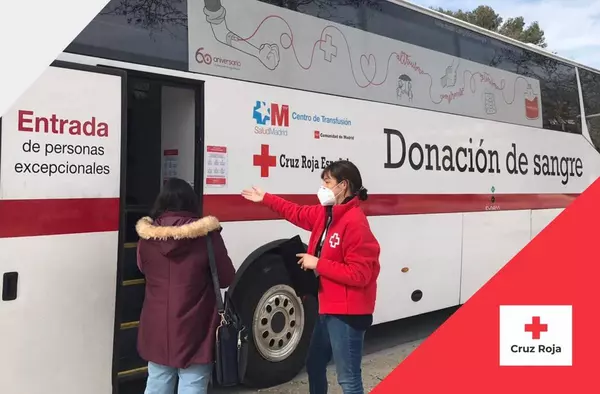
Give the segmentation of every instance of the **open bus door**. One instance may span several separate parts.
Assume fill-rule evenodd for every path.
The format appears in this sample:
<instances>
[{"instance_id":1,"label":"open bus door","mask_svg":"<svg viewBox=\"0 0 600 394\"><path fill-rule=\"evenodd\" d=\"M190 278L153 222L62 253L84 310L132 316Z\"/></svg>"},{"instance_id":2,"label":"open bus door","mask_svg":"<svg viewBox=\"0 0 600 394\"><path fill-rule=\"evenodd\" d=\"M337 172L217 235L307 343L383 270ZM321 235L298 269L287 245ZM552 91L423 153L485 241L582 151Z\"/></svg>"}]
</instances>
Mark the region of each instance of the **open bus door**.
<instances>
[{"instance_id":1,"label":"open bus door","mask_svg":"<svg viewBox=\"0 0 600 394\"><path fill-rule=\"evenodd\" d=\"M124 71L56 62L48 68L0 120L0 326L0 393L21 394L104 394L112 392L116 378L115 359L116 305L122 249L122 198L124 186L123 155L126 145L126 76Z\"/></svg>"}]
</instances>

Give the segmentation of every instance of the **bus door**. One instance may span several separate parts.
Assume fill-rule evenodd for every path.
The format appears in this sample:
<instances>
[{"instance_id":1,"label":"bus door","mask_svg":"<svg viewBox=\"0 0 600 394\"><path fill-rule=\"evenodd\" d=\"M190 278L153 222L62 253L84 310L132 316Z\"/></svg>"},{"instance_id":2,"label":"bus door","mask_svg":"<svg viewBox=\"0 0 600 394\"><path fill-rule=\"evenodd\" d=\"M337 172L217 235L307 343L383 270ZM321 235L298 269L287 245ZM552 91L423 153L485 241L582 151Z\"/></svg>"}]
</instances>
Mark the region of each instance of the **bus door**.
<instances>
[{"instance_id":1,"label":"bus door","mask_svg":"<svg viewBox=\"0 0 600 394\"><path fill-rule=\"evenodd\" d=\"M145 278L138 268L136 262L138 236L135 230L136 221L149 214L155 199L167 178L178 177L193 185L201 201L203 181L203 89L203 81L127 70L127 152L124 159L126 184L124 198L124 221L123 228L124 244L122 274L118 299L119 309L118 316L120 324L117 336L119 357L116 366L121 387L135 386L147 374L147 362L141 359L137 351L137 338L140 316L145 294Z\"/></svg>"},{"instance_id":2,"label":"bus door","mask_svg":"<svg viewBox=\"0 0 600 394\"><path fill-rule=\"evenodd\" d=\"M105 394L113 392L116 322L116 293L120 282L121 214L124 177L122 173L126 123L126 77L123 71L61 63L55 63L46 70L1 119L0 145L0 393L21 394Z\"/></svg>"}]
</instances>

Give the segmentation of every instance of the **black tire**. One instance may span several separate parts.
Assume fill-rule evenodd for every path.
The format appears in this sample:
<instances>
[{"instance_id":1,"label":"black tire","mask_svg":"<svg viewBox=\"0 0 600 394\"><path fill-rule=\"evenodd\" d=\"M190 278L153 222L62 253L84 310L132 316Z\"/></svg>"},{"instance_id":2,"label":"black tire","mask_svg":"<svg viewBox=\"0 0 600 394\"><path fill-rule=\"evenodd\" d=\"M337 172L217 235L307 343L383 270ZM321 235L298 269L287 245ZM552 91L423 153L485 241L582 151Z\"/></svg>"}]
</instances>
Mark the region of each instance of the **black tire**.
<instances>
[{"instance_id":1,"label":"black tire","mask_svg":"<svg viewBox=\"0 0 600 394\"><path fill-rule=\"evenodd\" d=\"M252 328L253 317L258 303L263 295L274 286L283 284L291 287L290 279L281 257L274 254L265 254L257 260L245 271L232 296L235 304L248 330L248 352L246 373L243 385L258 389L276 386L287 382L294 378L304 367L308 348L317 315L317 300L313 297L303 297L302 304L304 311L304 324L302 334L295 350L284 359L276 362L268 360L261 355L255 343Z\"/></svg>"}]
</instances>

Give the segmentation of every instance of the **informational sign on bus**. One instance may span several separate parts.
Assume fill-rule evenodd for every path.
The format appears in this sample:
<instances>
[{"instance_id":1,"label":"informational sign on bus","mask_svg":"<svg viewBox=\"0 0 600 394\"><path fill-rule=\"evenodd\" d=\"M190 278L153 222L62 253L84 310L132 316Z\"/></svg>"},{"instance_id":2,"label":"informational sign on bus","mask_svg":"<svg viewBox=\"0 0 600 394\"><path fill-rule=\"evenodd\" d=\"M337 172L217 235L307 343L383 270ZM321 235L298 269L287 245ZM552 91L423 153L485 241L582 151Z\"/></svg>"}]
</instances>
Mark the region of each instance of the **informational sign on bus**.
<instances>
[{"instance_id":1,"label":"informational sign on bus","mask_svg":"<svg viewBox=\"0 0 600 394\"><path fill-rule=\"evenodd\" d=\"M0 196L6 199L39 198L119 197L121 122L120 114L121 100L114 100L114 92L121 89L121 79L101 74L50 67L2 119L1 178ZM64 82L67 78L72 82L68 84Z\"/></svg>"},{"instance_id":2,"label":"informational sign on bus","mask_svg":"<svg viewBox=\"0 0 600 394\"><path fill-rule=\"evenodd\" d=\"M207 188L204 195L235 194L253 182L274 193L306 193L307 185L318 184L321 170L334 160L349 159L357 164L368 180L370 193L399 194L487 194L492 186L503 193L581 193L597 175L597 159L593 147L579 135L466 117L454 116L435 111L428 112L426 117L420 110L248 83L241 90L237 83L221 83L216 90L206 86L212 100L206 103L207 112L218 113L225 107L230 113L241 114L222 122L224 116L206 118L208 144L227 146L229 167L236 169L222 188ZM386 182L374 182L381 177L385 177Z\"/></svg>"}]
</instances>

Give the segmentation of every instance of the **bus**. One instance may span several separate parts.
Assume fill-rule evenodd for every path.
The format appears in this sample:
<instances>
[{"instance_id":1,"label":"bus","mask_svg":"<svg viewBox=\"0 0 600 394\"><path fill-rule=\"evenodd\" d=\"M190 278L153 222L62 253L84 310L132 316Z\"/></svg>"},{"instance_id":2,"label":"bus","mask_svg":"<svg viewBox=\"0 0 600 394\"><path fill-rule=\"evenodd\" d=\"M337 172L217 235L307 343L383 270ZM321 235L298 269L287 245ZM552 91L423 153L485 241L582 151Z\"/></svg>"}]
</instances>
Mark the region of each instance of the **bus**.
<instances>
[{"instance_id":1,"label":"bus","mask_svg":"<svg viewBox=\"0 0 600 394\"><path fill-rule=\"evenodd\" d=\"M315 204L321 169L333 160L350 159L360 168L370 198L362 204L382 251L374 325L462 305L600 175L600 71L404 1L161 0L157 2L111 0L2 118L0 156L0 268L2 296L0 303L0 392L35 394L48 392L106 394L128 379L143 379L148 369L135 350L145 279L136 267L136 222L148 212L165 179L178 176L192 184L201 200L203 214L216 216L222 223L225 242L237 270L236 280L228 290L249 330L249 354L244 384L258 388L275 386L293 378L303 367L318 303L313 297L298 297L285 270L279 245L298 234L306 244L310 234L287 223L266 208L246 202L239 193L252 184L301 204Z\"/></svg>"}]
</instances>

